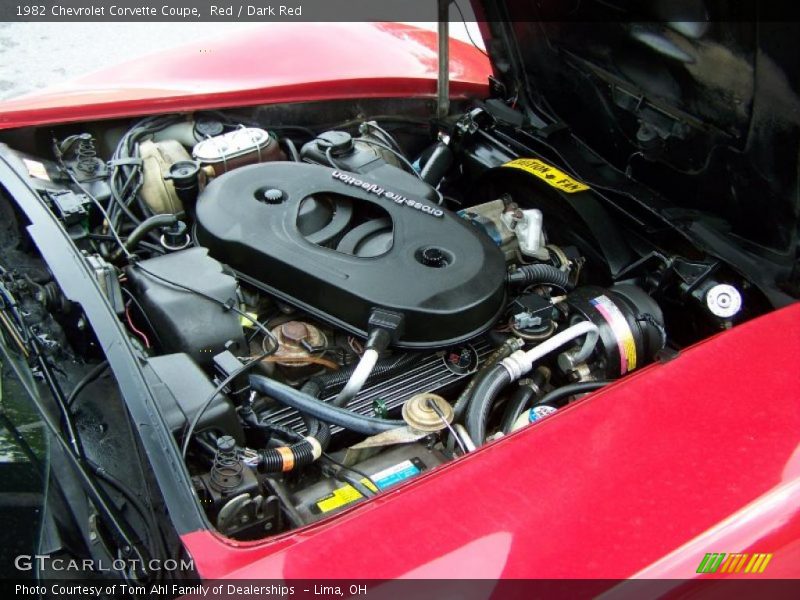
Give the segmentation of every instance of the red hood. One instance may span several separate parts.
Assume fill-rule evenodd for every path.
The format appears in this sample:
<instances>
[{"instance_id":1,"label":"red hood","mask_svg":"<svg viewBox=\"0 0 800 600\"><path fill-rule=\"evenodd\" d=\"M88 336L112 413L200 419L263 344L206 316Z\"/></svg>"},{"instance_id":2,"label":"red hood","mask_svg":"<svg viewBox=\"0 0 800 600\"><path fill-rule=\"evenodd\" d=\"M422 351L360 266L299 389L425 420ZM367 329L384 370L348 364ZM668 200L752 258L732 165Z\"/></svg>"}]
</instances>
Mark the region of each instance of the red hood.
<instances>
[{"instance_id":1,"label":"red hood","mask_svg":"<svg viewBox=\"0 0 800 600\"><path fill-rule=\"evenodd\" d=\"M0 128L80 120L138 115L156 112L194 110L269 103L355 98L435 96L437 69L437 33L397 23L275 23L254 27L231 36L210 39L136 59L33 94L0 103ZM455 97L479 97L488 95L489 60L472 46L456 40L450 40L451 94Z\"/></svg>"}]
</instances>

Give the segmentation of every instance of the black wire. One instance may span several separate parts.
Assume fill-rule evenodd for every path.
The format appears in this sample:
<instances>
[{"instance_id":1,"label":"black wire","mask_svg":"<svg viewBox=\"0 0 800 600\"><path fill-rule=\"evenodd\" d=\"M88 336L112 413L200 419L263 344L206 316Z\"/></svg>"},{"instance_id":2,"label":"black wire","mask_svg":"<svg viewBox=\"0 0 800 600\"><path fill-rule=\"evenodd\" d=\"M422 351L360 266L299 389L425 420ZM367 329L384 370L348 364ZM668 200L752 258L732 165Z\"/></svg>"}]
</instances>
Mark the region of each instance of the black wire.
<instances>
[{"instance_id":1,"label":"black wire","mask_svg":"<svg viewBox=\"0 0 800 600\"><path fill-rule=\"evenodd\" d=\"M323 452L322 455L324 458L344 470L348 470L358 475L367 481L374 486L376 490L380 491L380 489L371 477L362 471L359 470L354 467L345 465L332 457L330 454ZM372 494L370 495L374 495L377 493L369 490ZM366 496L368 495L362 494Z\"/></svg>"},{"instance_id":2,"label":"black wire","mask_svg":"<svg viewBox=\"0 0 800 600\"><path fill-rule=\"evenodd\" d=\"M459 5L457 0L453 1L453 3L459 14L464 25L466 34L469 40L476 49L488 58L490 56L484 50L479 47L470 34L467 22L460 6Z\"/></svg>"},{"instance_id":3,"label":"black wire","mask_svg":"<svg viewBox=\"0 0 800 600\"><path fill-rule=\"evenodd\" d=\"M362 124L367 128L371 128L377 131L390 143L400 152L402 153L403 151L396 139L389 133L384 129L378 125L374 122L366 121Z\"/></svg>"},{"instance_id":4,"label":"black wire","mask_svg":"<svg viewBox=\"0 0 800 600\"><path fill-rule=\"evenodd\" d=\"M386 144L373 140L361 137L360 136L357 140L367 144L373 145L384 149L390 152L398 158L403 164L407 166L411 173L413 173L418 178L422 180L421 176L414 168L407 158L390 146Z\"/></svg>"},{"instance_id":5,"label":"black wire","mask_svg":"<svg viewBox=\"0 0 800 600\"><path fill-rule=\"evenodd\" d=\"M95 366L75 385L65 401L66 406L70 408L78 396L88 384L95 380L108 368L109 364L107 360L105 360Z\"/></svg>"},{"instance_id":6,"label":"black wire","mask_svg":"<svg viewBox=\"0 0 800 600\"><path fill-rule=\"evenodd\" d=\"M553 404L559 402L564 398L572 395L594 391L613 382L610 380L599 380L597 381L591 381L575 383L562 386L551 391L543 396L533 404L534 407L538 405L547 404Z\"/></svg>"},{"instance_id":7,"label":"black wire","mask_svg":"<svg viewBox=\"0 0 800 600\"><path fill-rule=\"evenodd\" d=\"M107 211L95 196L85 187L81 183L76 177L70 168L67 167L60 155L57 155L57 160L59 164L71 180L90 200L96 206L103 216L107 223L109 229L115 241L119 246L124 254L130 259L132 255L125 246Z\"/></svg>"},{"instance_id":8,"label":"black wire","mask_svg":"<svg viewBox=\"0 0 800 600\"><path fill-rule=\"evenodd\" d=\"M226 302L212 296L194 288L170 280L156 274L144 267L139 263L134 262L133 267L141 270L150 276L162 282L195 294L200 296L219 305L225 309L233 312L253 323L270 341L273 345L273 349L270 353L278 349L279 343L272 332L260 322L254 319L249 315L236 307L233 301Z\"/></svg>"},{"instance_id":9,"label":"black wire","mask_svg":"<svg viewBox=\"0 0 800 600\"><path fill-rule=\"evenodd\" d=\"M266 351L249 362L243 365L221 381L198 410L186 430L183 441L181 452L184 459L186 458L188 448L192 435L198 424L202 416L220 392L224 388L234 379L243 374L257 364L262 360L277 350L277 345L276 347Z\"/></svg>"},{"instance_id":10,"label":"black wire","mask_svg":"<svg viewBox=\"0 0 800 600\"><path fill-rule=\"evenodd\" d=\"M166 548L163 543L163 541L158 534L160 530L157 523L152 506L145 507L145 505L128 486L112 475L104 468L87 459L86 463L90 470L98 477L103 480L116 490L131 504L135 511L139 514L147 528L148 536L150 543L148 549L153 557L162 558L167 556ZM162 570L156 570L156 575L160 575Z\"/></svg>"},{"instance_id":11,"label":"black wire","mask_svg":"<svg viewBox=\"0 0 800 600\"><path fill-rule=\"evenodd\" d=\"M327 147L325 151L325 155L330 165L335 169L339 169L342 168L338 166L335 162L332 157L332 152L331 147Z\"/></svg>"}]
</instances>

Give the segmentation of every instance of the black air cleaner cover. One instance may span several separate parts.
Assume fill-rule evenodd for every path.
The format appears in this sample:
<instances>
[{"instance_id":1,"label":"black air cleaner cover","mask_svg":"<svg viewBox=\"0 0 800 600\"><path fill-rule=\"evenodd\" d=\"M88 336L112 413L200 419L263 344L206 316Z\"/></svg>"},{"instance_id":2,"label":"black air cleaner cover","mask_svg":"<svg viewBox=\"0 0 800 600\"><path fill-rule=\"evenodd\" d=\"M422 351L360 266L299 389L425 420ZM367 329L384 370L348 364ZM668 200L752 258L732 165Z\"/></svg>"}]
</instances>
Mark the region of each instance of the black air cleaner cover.
<instances>
[{"instance_id":1,"label":"black air cleaner cover","mask_svg":"<svg viewBox=\"0 0 800 600\"><path fill-rule=\"evenodd\" d=\"M396 345L407 347L436 347L467 339L488 329L503 308L505 296L505 265L503 255L490 239L451 212L369 177L309 164L276 162L241 167L212 181L199 197L196 213L198 243L208 248L211 255L238 271L243 278L284 300L351 332L364 335L372 309L381 308L404 314L404 331ZM365 222L383 219L380 237L364 244L372 249L370 257L341 250L355 245L324 241L329 247L320 246L320 238L308 232L312 213L318 230L335 224L342 236L358 236L358 226L369 236ZM327 224L321 221L322 205L327 205ZM392 228L387 229L387 216Z\"/></svg>"}]
</instances>

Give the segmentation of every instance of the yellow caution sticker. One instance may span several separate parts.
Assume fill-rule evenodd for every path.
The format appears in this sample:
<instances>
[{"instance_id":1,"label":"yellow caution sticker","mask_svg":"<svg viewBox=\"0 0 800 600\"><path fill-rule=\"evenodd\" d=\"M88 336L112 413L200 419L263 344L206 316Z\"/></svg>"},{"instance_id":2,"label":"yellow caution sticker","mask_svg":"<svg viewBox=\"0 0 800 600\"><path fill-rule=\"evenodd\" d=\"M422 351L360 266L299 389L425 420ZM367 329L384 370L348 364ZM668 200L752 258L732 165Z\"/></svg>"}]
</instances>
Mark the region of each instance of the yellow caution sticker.
<instances>
[{"instance_id":1,"label":"yellow caution sticker","mask_svg":"<svg viewBox=\"0 0 800 600\"><path fill-rule=\"evenodd\" d=\"M412 458L391 466L372 475L370 479L362 478L361 483L367 488L374 492L385 489L402 482L420 473L426 467L419 458ZM323 514L342 507L362 499L362 494L351 485L347 484L336 489L331 493L315 502L310 510Z\"/></svg>"},{"instance_id":2,"label":"yellow caution sticker","mask_svg":"<svg viewBox=\"0 0 800 600\"><path fill-rule=\"evenodd\" d=\"M352 486L348 484L335 490L327 496L317 501L316 506L322 514L332 511L357 501L363 497L361 493ZM374 492L378 491L374 484L366 479L362 479L361 483Z\"/></svg>"},{"instance_id":3,"label":"yellow caution sticker","mask_svg":"<svg viewBox=\"0 0 800 600\"><path fill-rule=\"evenodd\" d=\"M574 193L584 191L590 189L588 186L574 179L565 173L554 167L537 159L516 159L504 164L503 166L522 170L531 174L537 177L549 185L566 193Z\"/></svg>"}]
</instances>

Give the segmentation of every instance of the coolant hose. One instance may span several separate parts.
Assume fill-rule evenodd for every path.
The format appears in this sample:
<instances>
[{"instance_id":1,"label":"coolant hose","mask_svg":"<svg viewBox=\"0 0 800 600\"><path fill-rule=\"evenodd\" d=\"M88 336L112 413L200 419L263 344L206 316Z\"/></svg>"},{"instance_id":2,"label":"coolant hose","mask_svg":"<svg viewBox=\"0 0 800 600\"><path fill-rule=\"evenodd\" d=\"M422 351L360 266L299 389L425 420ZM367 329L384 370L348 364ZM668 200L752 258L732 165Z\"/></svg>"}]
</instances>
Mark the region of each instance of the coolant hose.
<instances>
[{"instance_id":1,"label":"coolant hose","mask_svg":"<svg viewBox=\"0 0 800 600\"><path fill-rule=\"evenodd\" d=\"M453 153L449 146L443 142L438 142L429 158L425 163L420 173L422 179L434 188L438 186L444 176L452 164L454 159Z\"/></svg>"},{"instance_id":2,"label":"coolant hose","mask_svg":"<svg viewBox=\"0 0 800 600\"><path fill-rule=\"evenodd\" d=\"M249 379L251 388L303 413L306 413L324 422L366 435L372 435L405 426L405 422L401 420L390 420L364 416L345 409L334 406L314 397L276 381L260 375L251 375Z\"/></svg>"},{"instance_id":3,"label":"coolant hose","mask_svg":"<svg viewBox=\"0 0 800 600\"><path fill-rule=\"evenodd\" d=\"M597 327L589 321L582 321L555 335L527 351L516 351L491 370L475 388L466 411L466 427L469 435L476 444L481 445L485 440L488 415L495 398L506 385L518 379L530 371L535 363L552 352L582 336L587 337L578 354L580 356L591 354L598 337Z\"/></svg>"},{"instance_id":4,"label":"coolant hose","mask_svg":"<svg viewBox=\"0 0 800 600\"><path fill-rule=\"evenodd\" d=\"M466 428L469 436L475 444L480 445L484 443L486 435L486 423L488 419L488 413L496 397L512 380L508 370L501 365L495 365L476 386L467 409L466 418Z\"/></svg>"},{"instance_id":5,"label":"coolant hose","mask_svg":"<svg viewBox=\"0 0 800 600\"><path fill-rule=\"evenodd\" d=\"M300 413L306 427L308 435L314 436L319 442L324 453L331 439L331 433L328 424L323 422L316 418L306 413ZM314 381L307 381L301 389L301 392L306 393L312 397L319 398L323 388Z\"/></svg>"},{"instance_id":6,"label":"coolant hose","mask_svg":"<svg viewBox=\"0 0 800 600\"><path fill-rule=\"evenodd\" d=\"M561 270L554 266L546 264L532 264L521 266L516 270L508 274L507 279L508 283L516 285L547 284L555 285L565 290L571 289L568 272Z\"/></svg>"}]
</instances>

